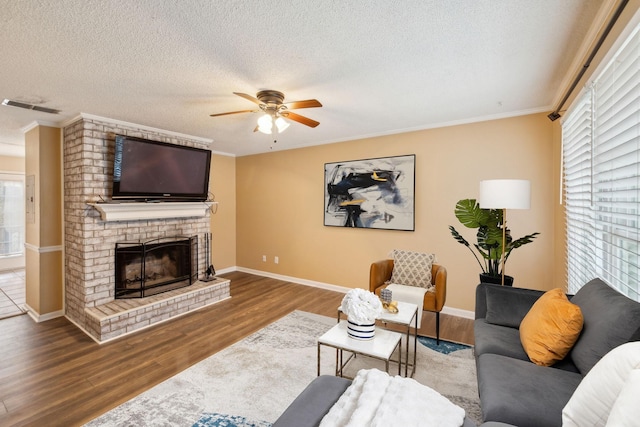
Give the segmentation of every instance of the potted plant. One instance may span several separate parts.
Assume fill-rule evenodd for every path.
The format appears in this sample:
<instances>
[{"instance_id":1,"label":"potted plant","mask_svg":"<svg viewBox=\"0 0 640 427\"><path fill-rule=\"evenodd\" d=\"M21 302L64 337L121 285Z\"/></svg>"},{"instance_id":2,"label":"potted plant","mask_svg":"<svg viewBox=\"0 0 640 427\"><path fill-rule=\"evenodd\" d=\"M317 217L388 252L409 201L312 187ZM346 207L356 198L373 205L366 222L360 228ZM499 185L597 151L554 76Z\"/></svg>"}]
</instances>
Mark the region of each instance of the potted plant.
<instances>
[{"instance_id":1,"label":"potted plant","mask_svg":"<svg viewBox=\"0 0 640 427\"><path fill-rule=\"evenodd\" d=\"M503 220L503 209L482 209L475 199L464 199L458 201L455 208L455 215L464 226L478 230L476 234L477 242L473 246L474 250L469 243L453 226L449 226L450 231L455 240L467 247L474 256L481 268L480 281L500 284L503 266L502 264ZM538 231L515 240L511 236L508 226L504 231L505 246L504 251L504 264L508 259L513 250L531 242L539 235ZM513 282L513 277L505 275L505 285L511 286Z\"/></svg>"}]
</instances>

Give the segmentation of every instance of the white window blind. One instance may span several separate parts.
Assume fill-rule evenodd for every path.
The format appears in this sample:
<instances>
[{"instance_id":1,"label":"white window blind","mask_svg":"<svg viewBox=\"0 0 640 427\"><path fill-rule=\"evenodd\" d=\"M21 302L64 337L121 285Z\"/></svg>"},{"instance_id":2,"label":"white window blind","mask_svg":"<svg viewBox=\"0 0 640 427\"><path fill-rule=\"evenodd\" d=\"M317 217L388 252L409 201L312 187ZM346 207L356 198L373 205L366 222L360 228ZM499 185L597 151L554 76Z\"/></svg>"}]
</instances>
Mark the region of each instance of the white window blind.
<instances>
[{"instance_id":1,"label":"white window blind","mask_svg":"<svg viewBox=\"0 0 640 427\"><path fill-rule=\"evenodd\" d=\"M640 45L639 26L593 83L575 103L567 114L562 126L563 137L564 181L568 249L567 254L569 291L574 293L591 278L599 277L633 299L640 301L640 288L638 280L640 275Z\"/></svg>"},{"instance_id":2,"label":"white window blind","mask_svg":"<svg viewBox=\"0 0 640 427\"><path fill-rule=\"evenodd\" d=\"M568 253L568 279L569 291L573 293L584 283L596 276L594 267L595 261L595 254L593 250L594 228L591 206L591 179L592 125L591 93L586 93L576 104L563 123L563 153L565 180L565 204Z\"/></svg>"}]
</instances>

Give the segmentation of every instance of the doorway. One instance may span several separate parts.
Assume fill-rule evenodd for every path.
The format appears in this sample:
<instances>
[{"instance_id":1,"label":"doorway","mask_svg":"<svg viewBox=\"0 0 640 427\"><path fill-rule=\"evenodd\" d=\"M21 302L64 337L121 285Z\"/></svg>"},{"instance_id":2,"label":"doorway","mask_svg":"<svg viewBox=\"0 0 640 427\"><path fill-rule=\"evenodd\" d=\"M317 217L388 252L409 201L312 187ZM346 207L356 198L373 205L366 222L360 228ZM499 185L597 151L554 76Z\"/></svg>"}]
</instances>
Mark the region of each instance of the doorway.
<instances>
[{"instance_id":1,"label":"doorway","mask_svg":"<svg viewBox=\"0 0 640 427\"><path fill-rule=\"evenodd\" d=\"M24 246L25 230L25 191L24 174L10 173L0 173L0 319L26 313L25 306L25 274L24 270L25 264Z\"/></svg>"}]
</instances>

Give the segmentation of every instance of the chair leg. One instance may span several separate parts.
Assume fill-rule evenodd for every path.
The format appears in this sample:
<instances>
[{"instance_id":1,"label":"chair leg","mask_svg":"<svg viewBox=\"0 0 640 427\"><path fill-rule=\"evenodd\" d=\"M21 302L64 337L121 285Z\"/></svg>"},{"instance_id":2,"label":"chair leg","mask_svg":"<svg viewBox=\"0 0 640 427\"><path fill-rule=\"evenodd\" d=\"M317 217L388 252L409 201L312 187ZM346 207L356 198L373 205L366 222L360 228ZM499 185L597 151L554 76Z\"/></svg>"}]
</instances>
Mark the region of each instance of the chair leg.
<instances>
[{"instance_id":1,"label":"chair leg","mask_svg":"<svg viewBox=\"0 0 640 427\"><path fill-rule=\"evenodd\" d=\"M438 346L439 344L439 335L440 317L440 312L436 312L436 340Z\"/></svg>"}]
</instances>

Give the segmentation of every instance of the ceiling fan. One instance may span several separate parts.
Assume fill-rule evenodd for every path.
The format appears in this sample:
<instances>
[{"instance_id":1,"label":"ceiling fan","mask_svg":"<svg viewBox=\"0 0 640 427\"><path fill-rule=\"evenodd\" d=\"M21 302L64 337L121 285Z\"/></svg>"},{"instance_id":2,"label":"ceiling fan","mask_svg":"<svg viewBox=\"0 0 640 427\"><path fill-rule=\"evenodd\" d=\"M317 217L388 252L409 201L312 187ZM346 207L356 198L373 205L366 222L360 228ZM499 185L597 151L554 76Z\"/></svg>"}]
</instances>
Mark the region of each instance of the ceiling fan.
<instances>
[{"instance_id":1,"label":"ceiling fan","mask_svg":"<svg viewBox=\"0 0 640 427\"><path fill-rule=\"evenodd\" d=\"M289 110L295 109L321 107L321 103L314 99L284 103L284 93L273 90L263 90L256 93L256 97L243 93L233 92L234 94L244 98L258 105L260 109L250 110L243 110L209 115L214 117L233 114L262 112L266 113L258 119L258 123L254 131L258 131L269 134L275 131L279 133L283 132L289 125L283 118L289 119L313 128L319 125L319 122L295 113Z\"/></svg>"}]
</instances>

